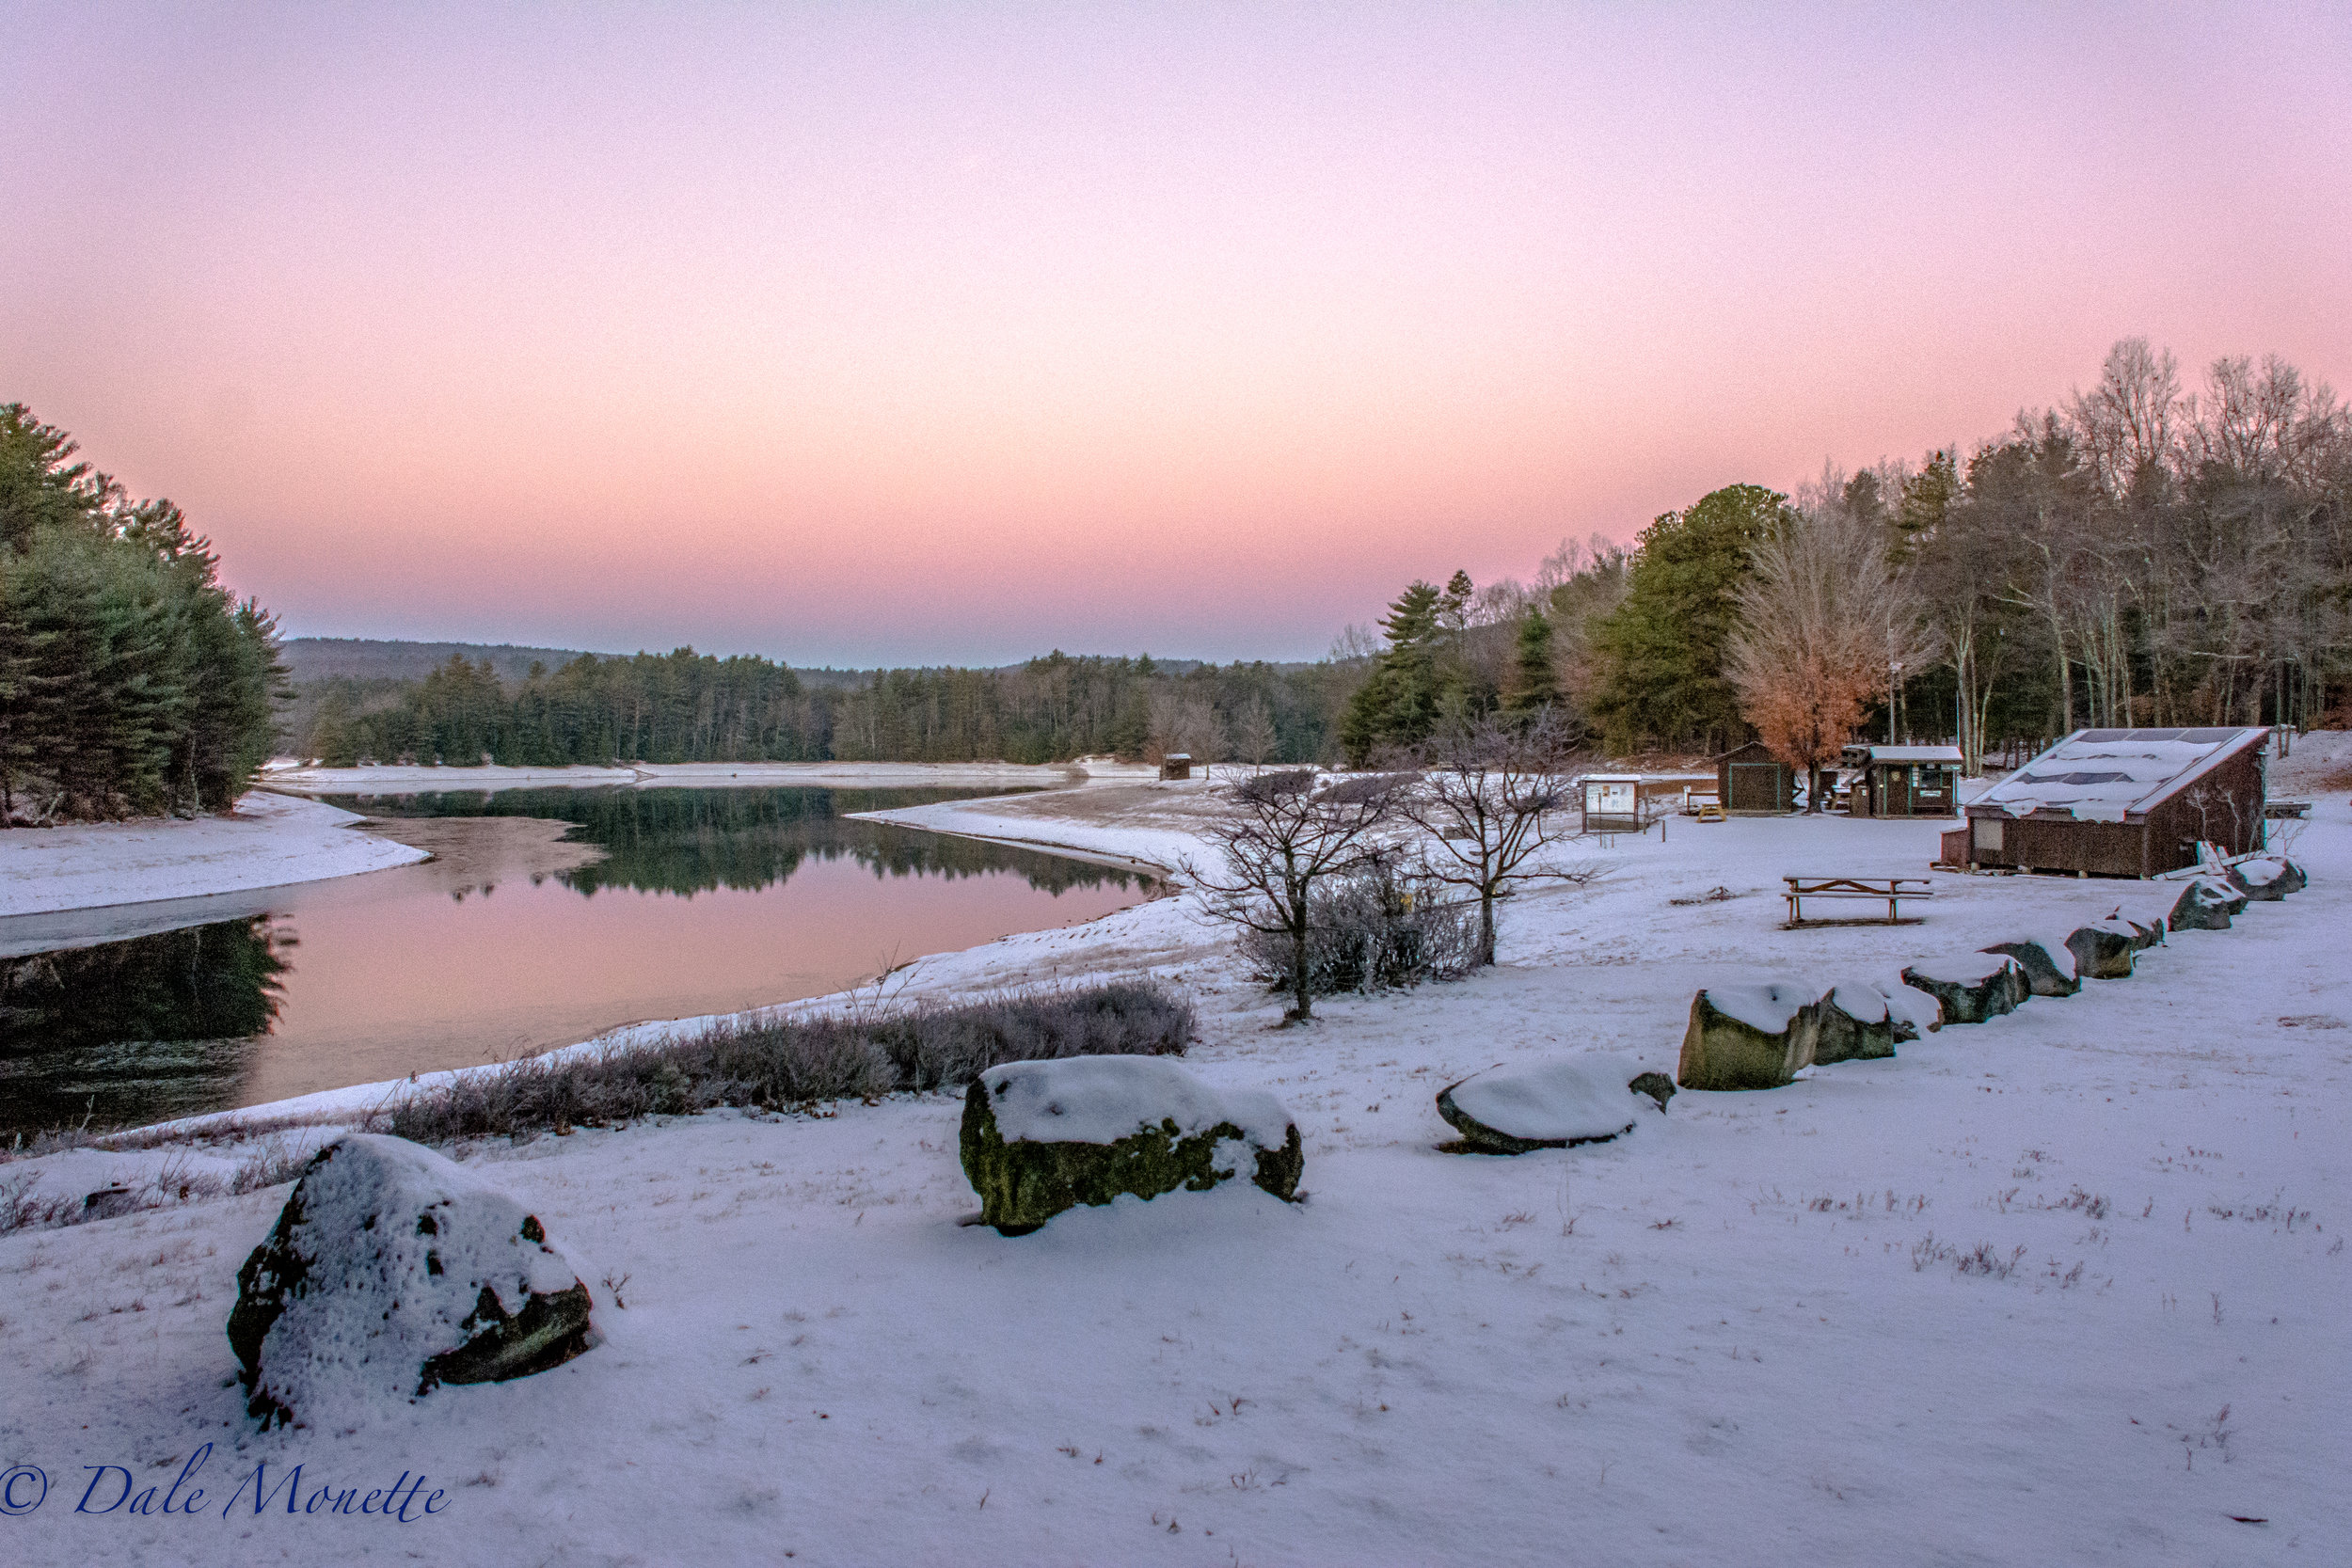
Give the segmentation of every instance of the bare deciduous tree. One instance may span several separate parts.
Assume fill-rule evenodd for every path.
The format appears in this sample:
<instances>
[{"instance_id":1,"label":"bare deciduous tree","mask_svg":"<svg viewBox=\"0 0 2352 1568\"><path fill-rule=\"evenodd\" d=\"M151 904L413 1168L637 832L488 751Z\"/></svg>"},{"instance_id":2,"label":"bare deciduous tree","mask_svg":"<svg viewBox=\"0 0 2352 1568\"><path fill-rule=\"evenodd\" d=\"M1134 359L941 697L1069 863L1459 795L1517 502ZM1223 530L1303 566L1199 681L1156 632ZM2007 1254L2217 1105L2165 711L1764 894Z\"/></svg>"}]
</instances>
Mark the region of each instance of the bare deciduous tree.
<instances>
[{"instance_id":1,"label":"bare deciduous tree","mask_svg":"<svg viewBox=\"0 0 2352 1568\"><path fill-rule=\"evenodd\" d=\"M1820 775L1851 737L1867 703L1897 664L1917 667L1931 647L1915 596L1889 561L1884 531L1840 501L1824 497L1756 546L1752 556L1755 576L1740 594L1740 622L1726 643L1726 673L1739 694L1743 713L1775 754L1810 775L1808 811L1821 808Z\"/></svg>"},{"instance_id":2,"label":"bare deciduous tree","mask_svg":"<svg viewBox=\"0 0 2352 1568\"><path fill-rule=\"evenodd\" d=\"M1286 1020L1300 1022L1312 1018L1308 948L1311 927L1311 897L1322 879L1352 873L1396 850L1387 835L1406 779L1389 775L1345 780L1318 788L1314 768L1258 773L1231 787L1228 812L1205 832L1221 855L1222 869L1204 869L1186 859L1178 863L1183 878L1200 892L1208 916L1248 929L1287 936L1293 943L1294 1003Z\"/></svg>"},{"instance_id":3,"label":"bare deciduous tree","mask_svg":"<svg viewBox=\"0 0 2352 1568\"><path fill-rule=\"evenodd\" d=\"M1279 741L1271 711L1262 698L1251 697L1234 719L1232 733L1232 753L1241 760L1261 768L1273 759L1279 748Z\"/></svg>"},{"instance_id":4,"label":"bare deciduous tree","mask_svg":"<svg viewBox=\"0 0 2352 1568\"><path fill-rule=\"evenodd\" d=\"M1530 860L1557 837L1569 786L1562 772L1575 737L1569 726L1548 708L1526 722L1492 717L1443 733L1422 748L1417 760L1425 770L1419 782L1397 796L1397 813L1425 832L1420 866L1425 878L1474 893L1481 908L1476 964L1492 965L1496 951L1495 902L1521 882L1541 878L1581 882L1592 879L1591 868L1536 867Z\"/></svg>"},{"instance_id":5,"label":"bare deciduous tree","mask_svg":"<svg viewBox=\"0 0 2352 1568\"><path fill-rule=\"evenodd\" d=\"M1203 765L1221 760L1227 752L1225 724L1206 698L1162 692L1150 699L1150 744L1154 757L1184 753Z\"/></svg>"}]
</instances>

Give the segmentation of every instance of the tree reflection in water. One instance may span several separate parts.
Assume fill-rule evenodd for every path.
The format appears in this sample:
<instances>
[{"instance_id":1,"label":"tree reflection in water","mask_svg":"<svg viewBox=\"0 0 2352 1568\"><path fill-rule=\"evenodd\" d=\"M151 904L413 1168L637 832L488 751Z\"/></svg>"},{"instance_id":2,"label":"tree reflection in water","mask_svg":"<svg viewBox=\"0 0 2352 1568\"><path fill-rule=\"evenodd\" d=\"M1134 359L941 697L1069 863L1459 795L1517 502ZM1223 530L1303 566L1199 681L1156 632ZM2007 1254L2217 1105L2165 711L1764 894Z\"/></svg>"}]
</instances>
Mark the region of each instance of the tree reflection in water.
<instances>
[{"instance_id":1,"label":"tree reflection in water","mask_svg":"<svg viewBox=\"0 0 2352 1568\"><path fill-rule=\"evenodd\" d=\"M348 964L326 1003L297 971L292 911L305 896L294 889L275 913L204 924L159 934L0 960L0 1134L87 1125L92 1131L243 1104L262 1059L255 1042L276 1031L273 1049L310 1051L332 1059L410 1027L447 1037L446 1022L414 1023L380 988L424 975L374 977L375 990L351 985ZM617 788L337 797L333 803L377 817L527 817L569 823L567 836L605 851L596 863L550 875L584 896L774 890L813 863L848 861L882 879L1015 876L1039 892L1144 890L1149 880L1129 873L1042 853L844 818L849 813L972 798L974 791L842 790L804 787ZM313 983L338 968L332 940L312 953ZM389 901L387 934L368 938L380 946L411 915ZM383 890L416 886L388 872ZM876 943L888 951L896 932L877 929ZM297 1003L280 1022L290 983ZM536 929L525 919L509 936ZM506 1020L509 1036L529 1029Z\"/></svg>"},{"instance_id":2,"label":"tree reflection in water","mask_svg":"<svg viewBox=\"0 0 2352 1568\"><path fill-rule=\"evenodd\" d=\"M0 960L0 1129L9 1132L83 1125L105 1127L210 1109L236 1084L252 1040L269 1031L278 1013L293 939L265 915L196 926L156 935Z\"/></svg>"},{"instance_id":3,"label":"tree reflection in water","mask_svg":"<svg viewBox=\"0 0 2352 1568\"><path fill-rule=\"evenodd\" d=\"M328 796L329 803L372 816L518 816L569 822L568 838L600 847L607 858L592 865L555 874L560 880L587 895L607 887L687 895L721 888L753 892L787 881L805 860L851 859L882 877L933 876L957 879L1005 871L1019 873L1036 890L1057 893L1074 887L1132 887L1138 879L1125 872L1055 856L869 822L841 820L852 813L974 798L974 791L851 790L803 787L693 789L613 787L457 791L395 796Z\"/></svg>"}]
</instances>

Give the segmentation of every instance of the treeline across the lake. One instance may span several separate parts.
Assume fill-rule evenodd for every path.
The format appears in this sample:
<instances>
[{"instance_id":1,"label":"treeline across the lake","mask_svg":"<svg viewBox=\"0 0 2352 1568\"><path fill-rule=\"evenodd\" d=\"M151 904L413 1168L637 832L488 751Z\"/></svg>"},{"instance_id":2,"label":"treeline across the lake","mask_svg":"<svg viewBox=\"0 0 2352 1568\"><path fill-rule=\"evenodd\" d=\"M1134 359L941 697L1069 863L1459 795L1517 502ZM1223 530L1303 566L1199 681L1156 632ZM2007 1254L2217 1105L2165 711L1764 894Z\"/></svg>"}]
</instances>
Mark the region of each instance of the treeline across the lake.
<instances>
[{"instance_id":1,"label":"treeline across the lake","mask_svg":"<svg viewBox=\"0 0 2352 1568\"><path fill-rule=\"evenodd\" d=\"M1343 664L1160 664L1150 657L1049 655L1009 669L911 668L811 679L760 657L712 657L684 647L668 655L581 656L552 669L534 664L519 681L501 681L492 667L456 656L421 681L391 686L332 677L312 686L308 732L291 738L299 753L331 765L400 762L526 766L758 761L1059 762L1091 754L1141 758L1175 752L1267 762L1317 760L1331 750L1333 721L1358 673Z\"/></svg>"},{"instance_id":2,"label":"treeline across the lake","mask_svg":"<svg viewBox=\"0 0 2352 1568\"><path fill-rule=\"evenodd\" d=\"M41 423L23 404L0 404L0 825L222 810L242 793L273 745L273 702L282 683L274 652L272 618L251 600L241 603L216 580L217 558L169 500L133 500L117 482L76 457L77 446L63 430Z\"/></svg>"}]
</instances>

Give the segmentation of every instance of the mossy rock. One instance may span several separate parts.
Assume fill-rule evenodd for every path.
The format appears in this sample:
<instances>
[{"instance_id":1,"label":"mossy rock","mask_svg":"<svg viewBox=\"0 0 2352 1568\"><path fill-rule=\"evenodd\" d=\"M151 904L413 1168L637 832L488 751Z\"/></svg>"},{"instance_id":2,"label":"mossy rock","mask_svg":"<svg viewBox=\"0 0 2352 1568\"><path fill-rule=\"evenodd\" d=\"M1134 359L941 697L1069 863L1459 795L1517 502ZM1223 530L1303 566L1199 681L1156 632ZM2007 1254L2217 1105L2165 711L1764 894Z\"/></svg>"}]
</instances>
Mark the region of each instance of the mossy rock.
<instances>
[{"instance_id":1,"label":"mossy rock","mask_svg":"<svg viewBox=\"0 0 2352 1568\"><path fill-rule=\"evenodd\" d=\"M1816 1031L1813 1060L1820 1065L1845 1061L1891 1058L1897 1054L1898 1022L1876 989L1849 981L1836 986L1813 1009L1812 1016Z\"/></svg>"},{"instance_id":2,"label":"mossy rock","mask_svg":"<svg viewBox=\"0 0 2352 1568\"><path fill-rule=\"evenodd\" d=\"M2228 885L2207 878L2199 878L2186 884L2167 918L2169 930L2226 930L2232 927L2233 917L2247 907L2246 895Z\"/></svg>"},{"instance_id":3,"label":"mossy rock","mask_svg":"<svg viewBox=\"0 0 2352 1568\"><path fill-rule=\"evenodd\" d=\"M1787 1022L1776 1032L1719 1006L1707 989L1693 996L1676 1080L1683 1089L1735 1091L1778 1088L1792 1081L1794 1073L1814 1062L1819 1018L1813 1002L1788 1007ZM1769 997L1775 1008L1796 994L1785 982L1762 986L1742 986L1740 990Z\"/></svg>"},{"instance_id":4,"label":"mossy rock","mask_svg":"<svg viewBox=\"0 0 2352 1568\"><path fill-rule=\"evenodd\" d=\"M1920 966L1906 967L1900 974L1904 983L1936 998L1944 1025L1979 1023L2012 1011L2030 995L2022 967L2012 958L1981 975L1963 972L1972 966L1951 963L1931 969Z\"/></svg>"},{"instance_id":5,"label":"mossy rock","mask_svg":"<svg viewBox=\"0 0 2352 1568\"><path fill-rule=\"evenodd\" d=\"M2077 928L2067 938L2067 947L2074 955L2078 974L2094 979L2117 979L2132 977L2137 947L2136 935L2128 926L2117 920Z\"/></svg>"},{"instance_id":6,"label":"mossy rock","mask_svg":"<svg viewBox=\"0 0 2352 1568\"><path fill-rule=\"evenodd\" d=\"M960 1135L961 1167L983 1202L979 1220L1009 1237L1029 1233L1073 1207L1107 1205L1125 1193L1148 1200L1179 1191L1206 1192L1240 1175L1278 1199L1294 1201L1303 1171L1303 1144L1296 1125L1283 1116L1279 1144L1264 1115L1206 1119L1197 1095L1152 1125L1136 1118L1134 1132L1117 1138L1052 1140L1002 1136L995 1109L995 1092L1013 1069L1059 1067L1066 1063L1022 1063L988 1069L968 1089ZM1151 1063L1172 1069L1148 1058L1068 1059Z\"/></svg>"},{"instance_id":7,"label":"mossy rock","mask_svg":"<svg viewBox=\"0 0 2352 1568\"><path fill-rule=\"evenodd\" d=\"M2020 940L1991 944L1981 951L2013 958L2023 970L2030 995L2042 997L2066 997L2078 993L2081 983L2080 972L2075 966L2071 940L2066 945L2070 955L2070 965L2065 971L2059 968L2043 942Z\"/></svg>"}]
</instances>

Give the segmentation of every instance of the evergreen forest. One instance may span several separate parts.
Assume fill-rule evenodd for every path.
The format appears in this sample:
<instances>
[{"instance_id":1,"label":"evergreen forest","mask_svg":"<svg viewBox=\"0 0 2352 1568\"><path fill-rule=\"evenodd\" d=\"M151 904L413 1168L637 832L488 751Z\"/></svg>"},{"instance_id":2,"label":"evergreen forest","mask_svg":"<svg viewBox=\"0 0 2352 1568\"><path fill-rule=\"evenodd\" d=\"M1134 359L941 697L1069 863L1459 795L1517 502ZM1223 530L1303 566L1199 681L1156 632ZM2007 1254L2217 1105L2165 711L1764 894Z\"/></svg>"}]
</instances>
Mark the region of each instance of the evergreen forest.
<instances>
[{"instance_id":1,"label":"evergreen forest","mask_svg":"<svg viewBox=\"0 0 2352 1568\"><path fill-rule=\"evenodd\" d=\"M242 793L274 745L273 704L282 686L271 616L250 599L240 603L218 580L216 557L169 500L133 500L112 478L79 460L72 438L13 402L0 406L0 825L222 812Z\"/></svg>"}]
</instances>

